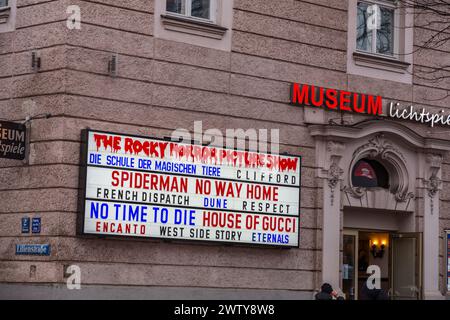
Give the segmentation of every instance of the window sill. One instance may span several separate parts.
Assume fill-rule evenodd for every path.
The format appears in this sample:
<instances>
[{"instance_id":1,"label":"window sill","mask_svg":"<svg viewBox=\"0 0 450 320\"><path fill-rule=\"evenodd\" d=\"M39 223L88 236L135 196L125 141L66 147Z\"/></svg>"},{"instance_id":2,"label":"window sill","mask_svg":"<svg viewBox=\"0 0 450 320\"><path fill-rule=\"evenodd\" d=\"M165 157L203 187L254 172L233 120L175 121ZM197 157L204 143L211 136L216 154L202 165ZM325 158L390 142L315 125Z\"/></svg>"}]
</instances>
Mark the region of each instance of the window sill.
<instances>
[{"instance_id":1,"label":"window sill","mask_svg":"<svg viewBox=\"0 0 450 320\"><path fill-rule=\"evenodd\" d=\"M404 74L408 68L411 64L407 62L397 60L397 59L376 55L368 53L360 52L353 52L353 58L357 66L367 67L389 71Z\"/></svg>"},{"instance_id":2,"label":"window sill","mask_svg":"<svg viewBox=\"0 0 450 320\"><path fill-rule=\"evenodd\" d=\"M211 23L193 20L185 17L181 17L162 14L161 17L161 21L165 29L175 31L196 35L221 40L228 29L224 27Z\"/></svg>"},{"instance_id":3,"label":"window sill","mask_svg":"<svg viewBox=\"0 0 450 320\"><path fill-rule=\"evenodd\" d=\"M4 7L0 8L0 24L7 23L9 17L11 13L11 8L9 7Z\"/></svg>"}]
</instances>

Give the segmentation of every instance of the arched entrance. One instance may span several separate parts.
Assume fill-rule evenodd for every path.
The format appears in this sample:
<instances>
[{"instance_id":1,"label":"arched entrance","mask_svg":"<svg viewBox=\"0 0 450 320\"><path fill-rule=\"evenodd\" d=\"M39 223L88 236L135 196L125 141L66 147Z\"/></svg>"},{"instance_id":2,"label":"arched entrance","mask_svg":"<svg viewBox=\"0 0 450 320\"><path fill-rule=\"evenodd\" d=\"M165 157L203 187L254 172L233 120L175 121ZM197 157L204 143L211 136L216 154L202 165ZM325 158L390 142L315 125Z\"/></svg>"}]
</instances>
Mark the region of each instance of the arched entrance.
<instances>
[{"instance_id":1,"label":"arched entrance","mask_svg":"<svg viewBox=\"0 0 450 320\"><path fill-rule=\"evenodd\" d=\"M443 154L450 149L450 144L441 140L424 138L398 122L386 120L372 120L349 126L327 125L311 125L309 129L316 142L316 158L317 176L322 179L323 205L322 282L328 282L344 291L348 299L361 297L361 289L368 276L366 272L368 266L380 267L381 287L391 292L391 298L406 299L436 298L442 296L439 290L439 204L440 170Z\"/></svg>"},{"instance_id":2,"label":"arched entrance","mask_svg":"<svg viewBox=\"0 0 450 320\"><path fill-rule=\"evenodd\" d=\"M399 150L399 141L394 135L387 139L383 133L374 136L354 150L349 168L344 169L344 185L342 192L344 196L341 202L343 207L343 237L341 277L343 291L349 299L387 298L387 294L393 299L422 299L422 232L415 232L414 214L415 198L411 183L415 180L414 174L417 164L410 156L409 164L406 157L408 150ZM374 284L383 291L368 290L367 280L369 284ZM373 271L376 277L369 278Z\"/></svg>"}]
</instances>

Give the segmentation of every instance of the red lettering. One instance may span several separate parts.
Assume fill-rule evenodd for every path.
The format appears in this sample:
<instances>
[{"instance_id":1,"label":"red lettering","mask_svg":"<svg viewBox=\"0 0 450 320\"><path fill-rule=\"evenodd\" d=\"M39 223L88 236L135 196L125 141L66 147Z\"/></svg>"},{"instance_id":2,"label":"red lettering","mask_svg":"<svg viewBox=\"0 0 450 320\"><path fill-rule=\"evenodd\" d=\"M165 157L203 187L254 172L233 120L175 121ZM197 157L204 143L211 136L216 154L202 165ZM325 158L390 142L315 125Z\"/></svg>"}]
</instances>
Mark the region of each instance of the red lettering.
<instances>
[{"instance_id":1,"label":"red lettering","mask_svg":"<svg viewBox=\"0 0 450 320\"><path fill-rule=\"evenodd\" d=\"M379 96L376 97L376 101L374 101L374 96L369 95L368 98L368 108L367 112L368 114L377 115L382 115L382 98Z\"/></svg>"},{"instance_id":2,"label":"red lettering","mask_svg":"<svg viewBox=\"0 0 450 320\"><path fill-rule=\"evenodd\" d=\"M220 227L220 228L241 229L242 227L242 215L233 213L221 212L209 212L203 211L203 227L211 227L215 228Z\"/></svg>"},{"instance_id":3,"label":"red lettering","mask_svg":"<svg viewBox=\"0 0 450 320\"><path fill-rule=\"evenodd\" d=\"M299 84L296 83L292 85L291 92L291 102L295 104L301 104L299 105L305 104L309 104L309 86L307 85L301 85L301 90Z\"/></svg>"},{"instance_id":4,"label":"red lettering","mask_svg":"<svg viewBox=\"0 0 450 320\"><path fill-rule=\"evenodd\" d=\"M365 113L365 100L366 96L364 95L359 95L355 94L354 96L353 107L355 112L360 113Z\"/></svg>"},{"instance_id":5,"label":"red lettering","mask_svg":"<svg viewBox=\"0 0 450 320\"><path fill-rule=\"evenodd\" d=\"M178 192L187 193L188 185L188 178L184 177L170 176L165 176L160 174L156 174L122 171L112 171L112 180L111 184L114 186L127 187L125 188L148 189L162 191Z\"/></svg>"},{"instance_id":6,"label":"red lettering","mask_svg":"<svg viewBox=\"0 0 450 320\"><path fill-rule=\"evenodd\" d=\"M295 172L298 164L298 158L281 158L279 161L279 168L282 172L291 170Z\"/></svg>"},{"instance_id":7,"label":"red lettering","mask_svg":"<svg viewBox=\"0 0 450 320\"><path fill-rule=\"evenodd\" d=\"M336 109L338 105L337 96L337 90L332 89L328 89L326 92L326 97L327 101L326 102L326 106L330 109Z\"/></svg>"},{"instance_id":8,"label":"red lettering","mask_svg":"<svg viewBox=\"0 0 450 320\"><path fill-rule=\"evenodd\" d=\"M129 138L125 138L125 145L124 150L125 148L125 153L129 153L133 154L133 139Z\"/></svg>"},{"instance_id":9,"label":"red lettering","mask_svg":"<svg viewBox=\"0 0 450 320\"><path fill-rule=\"evenodd\" d=\"M103 143L103 146L106 150L109 146L113 152L117 152L121 149L120 145L121 139L121 137L117 136L110 136L102 134L94 134L94 139L96 143L97 151Z\"/></svg>"},{"instance_id":10,"label":"red lettering","mask_svg":"<svg viewBox=\"0 0 450 320\"><path fill-rule=\"evenodd\" d=\"M278 201L278 187L248 184L247 187L247 192L246 197L250 199L262 200L269 201Z\"/></svg>"},{"instance_id":11,"label":"red lettering","mask_svg":"<svg viewBox=\"0 0 450 320\"><path fill-rule=\"evenodd\" d=\"M263 231L280 232L290 232L294 233L296 230L295 231L296 223L296 218L286 217L285 217L263 216L262 221L262 227Z\"/></svg>"},{"instance_id":12,"label":"red lettering","mask_svg":"<svg viewBox=\"0 0 450 320\"><path fill-rule=\"evenodd\" d=\"M119 184L119 177L120 173L117 171L113 171L112 174L112 184L111 182L112 186L113 186L117 187Z\"/></svg>"},{"instance_id":13,"label":"red lettering","mask_svg":"<svg viewBox=\"0 0 450 320\"><path fill-rule=\"evenodd\" d=\"M355 93L348 91L322 88L303 84L293 83L291 87L291 103L299 105L309 105L317 107L321 107L325 106L330 109L339 109L343 111L354 112L362 114L377 115L383 115L383 105L382 97Z\"/></svg>"},{"instance_id":14,"label":"red lettering","mask_svg":"<svg viewBox=\"0 0 450 320\"><path fill-rule=\"evenodd\" d=\"M340 94L340 109L346 111L352 111L349 105L348 105L350 102L350 97L349 97L351 93L347 91L341 91Z\"/></svg>"},{"instance_id":15,"label":"red lettering","mask_svg":"<svg viewBox=\"0 0 450 320\"><path fill-rule=\"evenodd\" d=\"M319 89L319 93L317 93L317 91L314 86L311 86L312 97L311 98L311 104L314 106L318 107L322 107L323 106L324 96L324 90L321 86ZM319 95L319 99L317 100L316 101L317 95Z\"/></svg>"},{"instance_id":16,"label":"red lettering","mask_svg":"<svg viewBox=\"0 0 450 320\"><path fill-rule=\"evenodd\" d=\"M98 151L105 136L105 135L94 134L94 139L96 144L97 150Z\"/></svg>"},{"instance_id":17,"label":"red lettering","mask_svg":"<svg viewBox=\"0 0 450 320\"><path fill-rule=\"evenodd\" d=\"M260 216L258 215L250 214L252 215L247 215L246 218L245 225L247 230L256 230L258 226L260 223Z\"/></svg>"}]
</instances>

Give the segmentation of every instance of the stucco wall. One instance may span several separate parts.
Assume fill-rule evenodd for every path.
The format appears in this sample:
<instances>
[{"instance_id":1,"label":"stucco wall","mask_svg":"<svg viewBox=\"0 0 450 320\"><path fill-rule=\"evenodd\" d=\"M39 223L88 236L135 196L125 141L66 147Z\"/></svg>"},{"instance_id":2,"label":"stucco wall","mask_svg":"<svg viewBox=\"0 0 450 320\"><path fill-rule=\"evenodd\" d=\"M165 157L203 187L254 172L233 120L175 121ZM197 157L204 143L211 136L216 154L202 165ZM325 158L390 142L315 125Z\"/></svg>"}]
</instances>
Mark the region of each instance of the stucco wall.
<instances>
[{"instance_id":1,"label":"stucco wall","mask_svg":"<svg viewBox=\"0 0 450 320\"><path fill-rule=\"evenodd\" d=\"M418 79L411 85L346 74L347 36L347 1L234 0L232 51L228 52L153 38L153 0L116 1L18 0L16 32L0 34L0 117L13 120L50 112L51 118L31 121L30 164L1 160L0 167L0 282L17 283L63 283L63 266L74 263L82 268L82 284L265 290L272 291L274 296L286 290L307 293L319 287L321 279L321 226L322 184L315 180L314 142L306 127L302 110L289 105L289 83L296 81L358 92L366 92L401 101L446 108L450 105L450 98L431 103L424 98L440 96L450 85L431 86ZM80 129L87 128L153 136L167 136L176 128L192 129L196 120L203 120L203 128L231 128L280 129L280 151L303 155L300 249L284 250L212 245L197 245L149 241L110 239L84 239L76 236L77 199ZM446 157L443 169L444 188L441 194L441 228L450 228L450 158ZM51 257L22 257L14 255L15 243L51 243ZM35 215L43 217L41 236L23 236L20 232L20 218ZM66 29L66 8L69 4L81 6L82 30ZM444 56L442 51L428 50L414 57L415 63L426 65ZM119 53L118 77L108 77L107 64L112 53ZM43 60L40 73L32 73L30 62L31 50L38 50ZM428 128L407 124L425 136ZM37 267L35 275L29 272L31 264ZM421 37L426 31L418 30L414 36ZM450 51L450 45L441 50ZM448 132L439 137L448 138Z\"/></svg>"}]
</instances>

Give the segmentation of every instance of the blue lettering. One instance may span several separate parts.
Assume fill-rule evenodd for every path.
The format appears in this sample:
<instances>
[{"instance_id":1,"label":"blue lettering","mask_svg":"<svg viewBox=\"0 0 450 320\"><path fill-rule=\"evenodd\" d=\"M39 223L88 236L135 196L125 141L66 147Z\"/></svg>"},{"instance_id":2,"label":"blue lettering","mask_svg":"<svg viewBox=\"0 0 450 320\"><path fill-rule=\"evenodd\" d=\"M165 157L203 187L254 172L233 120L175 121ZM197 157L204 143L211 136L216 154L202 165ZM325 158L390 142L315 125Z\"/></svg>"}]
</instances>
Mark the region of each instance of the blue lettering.
<instances>
[{"instance_id":1,"label":"blue lettering","mask_svg":"<svg viewBox=\"0 0 450 320\"><path fill-rule=\"evenodd\" d=\"M114 156L108 155L106 160L106 164L109 166L121 167L130 168L134 168L135 163L135 159L133 158L126 157L120 156Z\"/></svg>"},{"instance_id":2,"label":"blue lettering","mask_svg":"<svg viewBox=\"0 0 450 320\"><path fill-rule=\"evenodd\" d=\"M208 208L216 208L227 209L228 207L228 199L204 198L204 207Z\"/></svg>"},{"instance_id":3,"label":"blue lettering","mask_svg":"<svg viewBox=\"0 0 450 320\"><path fill-rule=\"evenodd\" d=\"M139 219L140 206L136 206L135 210L133 210L133 206L129 206L129 214L128 221L138 221Z\"/></svg>"},{"instance_id":4,"label":"blue lettering","mask_svg":"<svg viewBox=\"0 0 450 320\"><path fill-rule=\"evenodd\" d=\"M217 167L207 166L202 166L202 169L203 175L215 177L220 177L221 175L221 168Z\"/></svg>"},{"instance_id":5,"label":"blue lettering","mask_svg":"<svg viewBox=\"0 0 450 320\"><path fill-rule=\"evenodd\" d=\"M174 216L174 223L175 225L179 225L181 224L186 225L195 226L195 221L194 223L195 217L195 210L189 210L185 209L183 210L179 209L175 209Z\"/></svg>"},{"instance_id":6,"label":"blue lettering","mask_svg":"<svg viewBox=\"0 0 450 320\"><path fill-rule=\"evenodd\" d=\"M146 206L137 205L121 204L116 204L118 203L114 204L115 212L115 219L119 221L126 221L147 222L147 215L148 215L147 211L148 207Z\"/></svg>"},{"instance_id":7,"label":"blue lettering","mask_svg":"<svg viewBox=\"0 0 450 320\"><path fill-rule=\"evenodd\" d=\"M138 167L141 169L144 169L151 170L152 165L152 161L151 160L143 159L139 159L138 163Z\"/></svg>"},{"instance_id":8,"label":"blue lettering","mask_svg":"<svg viewBox=\"0 0 450 320\"><path fill-rule=\"evenodd\" d=\"M106 203L102 203L100 207L98 202L91 202L90 213L90 218L98 219L99 217L99 212L100 214L100 218L102 219L106 219L108 218L109 208L107 204Z\"/></svg>"},{"instance_id":9,"label":"blue lettering","mask_svg":"<svg viewBox=\"0 0 450 320\"><path fill-rule=\"evenodd\" d=\"M197 171L197 166L192 164L175 163L162 161L155 161L155 170L160 171L166 172L170 172L182 174L191 174L195 175Z\"/></svg>"},{"instance_id":10,"label":"blue lettering","mask_svg":"<svg viewBox=\"0 0 450 320\"><path fill-rule=\"evenodd\" d=\"M89 162L92 164L101 164L101 154L90 154L89 157Z\"/></svg>"}]
</instances>

